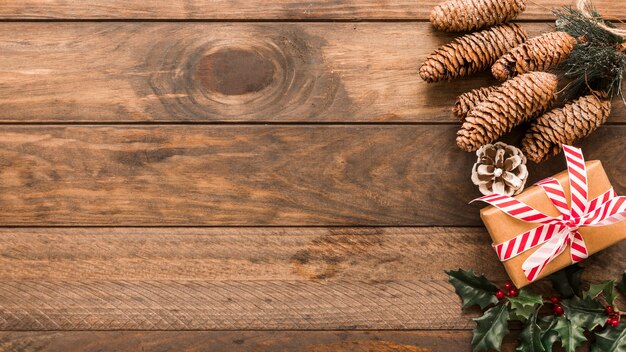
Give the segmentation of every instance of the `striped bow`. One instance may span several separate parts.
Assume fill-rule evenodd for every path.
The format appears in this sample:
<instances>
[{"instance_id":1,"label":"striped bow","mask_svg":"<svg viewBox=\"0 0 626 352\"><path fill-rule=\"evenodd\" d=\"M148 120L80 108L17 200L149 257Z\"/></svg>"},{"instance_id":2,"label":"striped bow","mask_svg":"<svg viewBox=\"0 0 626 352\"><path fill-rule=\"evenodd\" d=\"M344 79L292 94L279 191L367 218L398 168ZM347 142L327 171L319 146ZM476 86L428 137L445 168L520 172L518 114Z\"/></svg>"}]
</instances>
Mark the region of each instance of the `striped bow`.
<instances>
[{"instance_id":1,"label":"striped bow","mask_svg":"<svg viewBox=\"0 0 626 352\"><path fill-rule=\"evenodd\" d=\"M582 227L604 226L616 223L626 219L626 197L618 197L612 188L592 201L588 201L588 194L587 171L582 151L578 148L565 145L563 147L567 162L571 195L570 205L568 205L562 185L555 178L549 178L537 183L544 191L554 206L562 214L557 217L551 217L509 196L496 194L486 196L476 199L490 204L511 216L522 221L541 224L540 226L502 243L493 245L501 261L506 261L536 247L541 246L529 256L522 266L525 275L530 282L534 281L548 264L565 251L569 246L572 263L576 263L586 259L589 255L585 242L578 229Z\"/></svg>"}]
</instances>

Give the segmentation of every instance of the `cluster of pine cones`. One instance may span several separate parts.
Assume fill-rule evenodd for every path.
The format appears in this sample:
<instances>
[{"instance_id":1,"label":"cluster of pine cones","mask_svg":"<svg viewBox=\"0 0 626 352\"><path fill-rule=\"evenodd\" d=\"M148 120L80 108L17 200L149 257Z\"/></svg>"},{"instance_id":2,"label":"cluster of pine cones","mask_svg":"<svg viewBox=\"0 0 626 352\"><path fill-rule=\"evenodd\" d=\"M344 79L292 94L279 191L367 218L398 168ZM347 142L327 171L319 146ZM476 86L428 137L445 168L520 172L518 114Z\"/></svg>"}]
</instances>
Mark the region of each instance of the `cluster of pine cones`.
<instances>
[{"instance_id":1,"label":"cluster of pine cones","mask_svg":"<svg viewBox=\"0 0 626 352\"><path fill-rule=\"evenodd\" d=\"M538 163L560 152L562 144L572 144L575 140L585 137L606 121L610 113L610 100L602 94L584 96L560 108L549 111L557 97L558 76L548 72L563 62L578 44L579 40L564 32L551 32L529 39L521 26L507 22L515 18L525 10L527 0L449 0L437 6L432 12L430 19L435 29L452 32L469 32L489 27L480 31L466 34L443 46L429 56L420 68L420 76L429 83L458 78L491 68L492 75L504 84L472 90L458 97L454 112L462 121L462 126L457 135L457 145L468 153L495 141L521 123L532 120L532 124L522 141L524 154L531 160Z\"/></svg>"}]
</instances>

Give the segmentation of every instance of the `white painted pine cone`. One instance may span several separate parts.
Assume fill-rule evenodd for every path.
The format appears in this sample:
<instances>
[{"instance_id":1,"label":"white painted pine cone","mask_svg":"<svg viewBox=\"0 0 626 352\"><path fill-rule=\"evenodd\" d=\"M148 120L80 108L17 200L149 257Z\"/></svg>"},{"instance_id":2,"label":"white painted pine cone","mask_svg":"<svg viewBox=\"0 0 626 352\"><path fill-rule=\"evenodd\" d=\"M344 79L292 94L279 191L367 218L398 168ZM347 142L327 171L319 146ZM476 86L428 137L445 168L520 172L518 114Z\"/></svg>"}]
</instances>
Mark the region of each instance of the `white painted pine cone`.
<instances>
[{"instance_id":1,"label":"white painted pine cone","mask_svg":"<svg viewBox=\"0 0 626 352\"><path fill-rule=\"evenodd\" d=\"M472 171L472 182L479 187L480 192L485 195L495 194L494 193L512 196L518 194L523 190L528 177L528 171L526 165L527 160L520 149L498 141L497 143L484 145L476 152L478 159L474 165Z\"/></svg>"}]
</instances>

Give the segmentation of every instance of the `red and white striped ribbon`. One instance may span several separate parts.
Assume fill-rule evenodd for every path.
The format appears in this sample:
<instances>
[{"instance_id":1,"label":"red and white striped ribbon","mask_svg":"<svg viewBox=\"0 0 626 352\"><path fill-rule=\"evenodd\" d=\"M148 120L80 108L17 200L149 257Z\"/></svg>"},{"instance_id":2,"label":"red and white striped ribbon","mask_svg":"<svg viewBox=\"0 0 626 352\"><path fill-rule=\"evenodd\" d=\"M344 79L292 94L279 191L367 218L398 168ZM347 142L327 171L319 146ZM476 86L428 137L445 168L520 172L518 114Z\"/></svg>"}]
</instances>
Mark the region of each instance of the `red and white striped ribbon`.
<instances>
[{"instance_id":1,"label":"red and white striped ribbon","mask_svg":"<svg viewBox=\"0 0 626 352\"><path fill-rule=\"evenodd\" d=\"M564 153L566 157L569 177L569 182L571 195L570 216L575 219L582 217L586 212L588 197L587 174L585 162L581 149L565 145L563 145Z\"/></svg>"},{"instance_id":2,"label":"red and white striped ribbon","mask_svg":"<svg viewBox=\"0 0 626 352\"><path fill-rule=\"evenodd\" d=\"M537 183L544 191L554 206L562 214L557 217L549 216L512 197L497 194L486 196L476 199L491 204L514 218L527 222L540 224L541 225L502 243L493 246L501 261L506 261L538 246L536 251L532 253L522 265L522 269L529 281L534 281L548 264L560 255L569 247L571 260L575 263L586 259L589 255L584 239L578 231L579 227L594 226L604 226L626 220L626 197L618 197L613 189L588 202L588 193L587 172L582 151L578 148L565 145L563 147L567 162L571 197L569 205L562 186L555 178L549 178Z\"/></svg>"}]
</instances>

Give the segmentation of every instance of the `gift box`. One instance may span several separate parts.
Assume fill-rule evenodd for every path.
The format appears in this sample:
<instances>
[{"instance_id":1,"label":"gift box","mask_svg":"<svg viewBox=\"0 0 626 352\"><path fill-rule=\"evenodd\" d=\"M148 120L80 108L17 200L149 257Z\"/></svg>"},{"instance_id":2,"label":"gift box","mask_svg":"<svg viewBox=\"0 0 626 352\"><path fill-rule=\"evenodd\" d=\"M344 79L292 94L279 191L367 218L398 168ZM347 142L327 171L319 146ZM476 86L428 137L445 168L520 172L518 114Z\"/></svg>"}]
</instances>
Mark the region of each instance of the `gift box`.
<instances>
[{"instance_id":1,"label":"gift box","mask_svg":"<svg viewBox=\"0 0 626 352\"><path fill-rule=\"evenodd\" d=\"M626 197L618 197L613 190L600 161L590 161L585 163L580 149L564 146L568 166L567 170L551 178L542 181L515 197L496 195L486 196L478 199L493 205L481 210L481 217L494 242L493 246L513 283L520 288L583 259L626 238L626 210Z\"/></svg>"}]
</instances>

